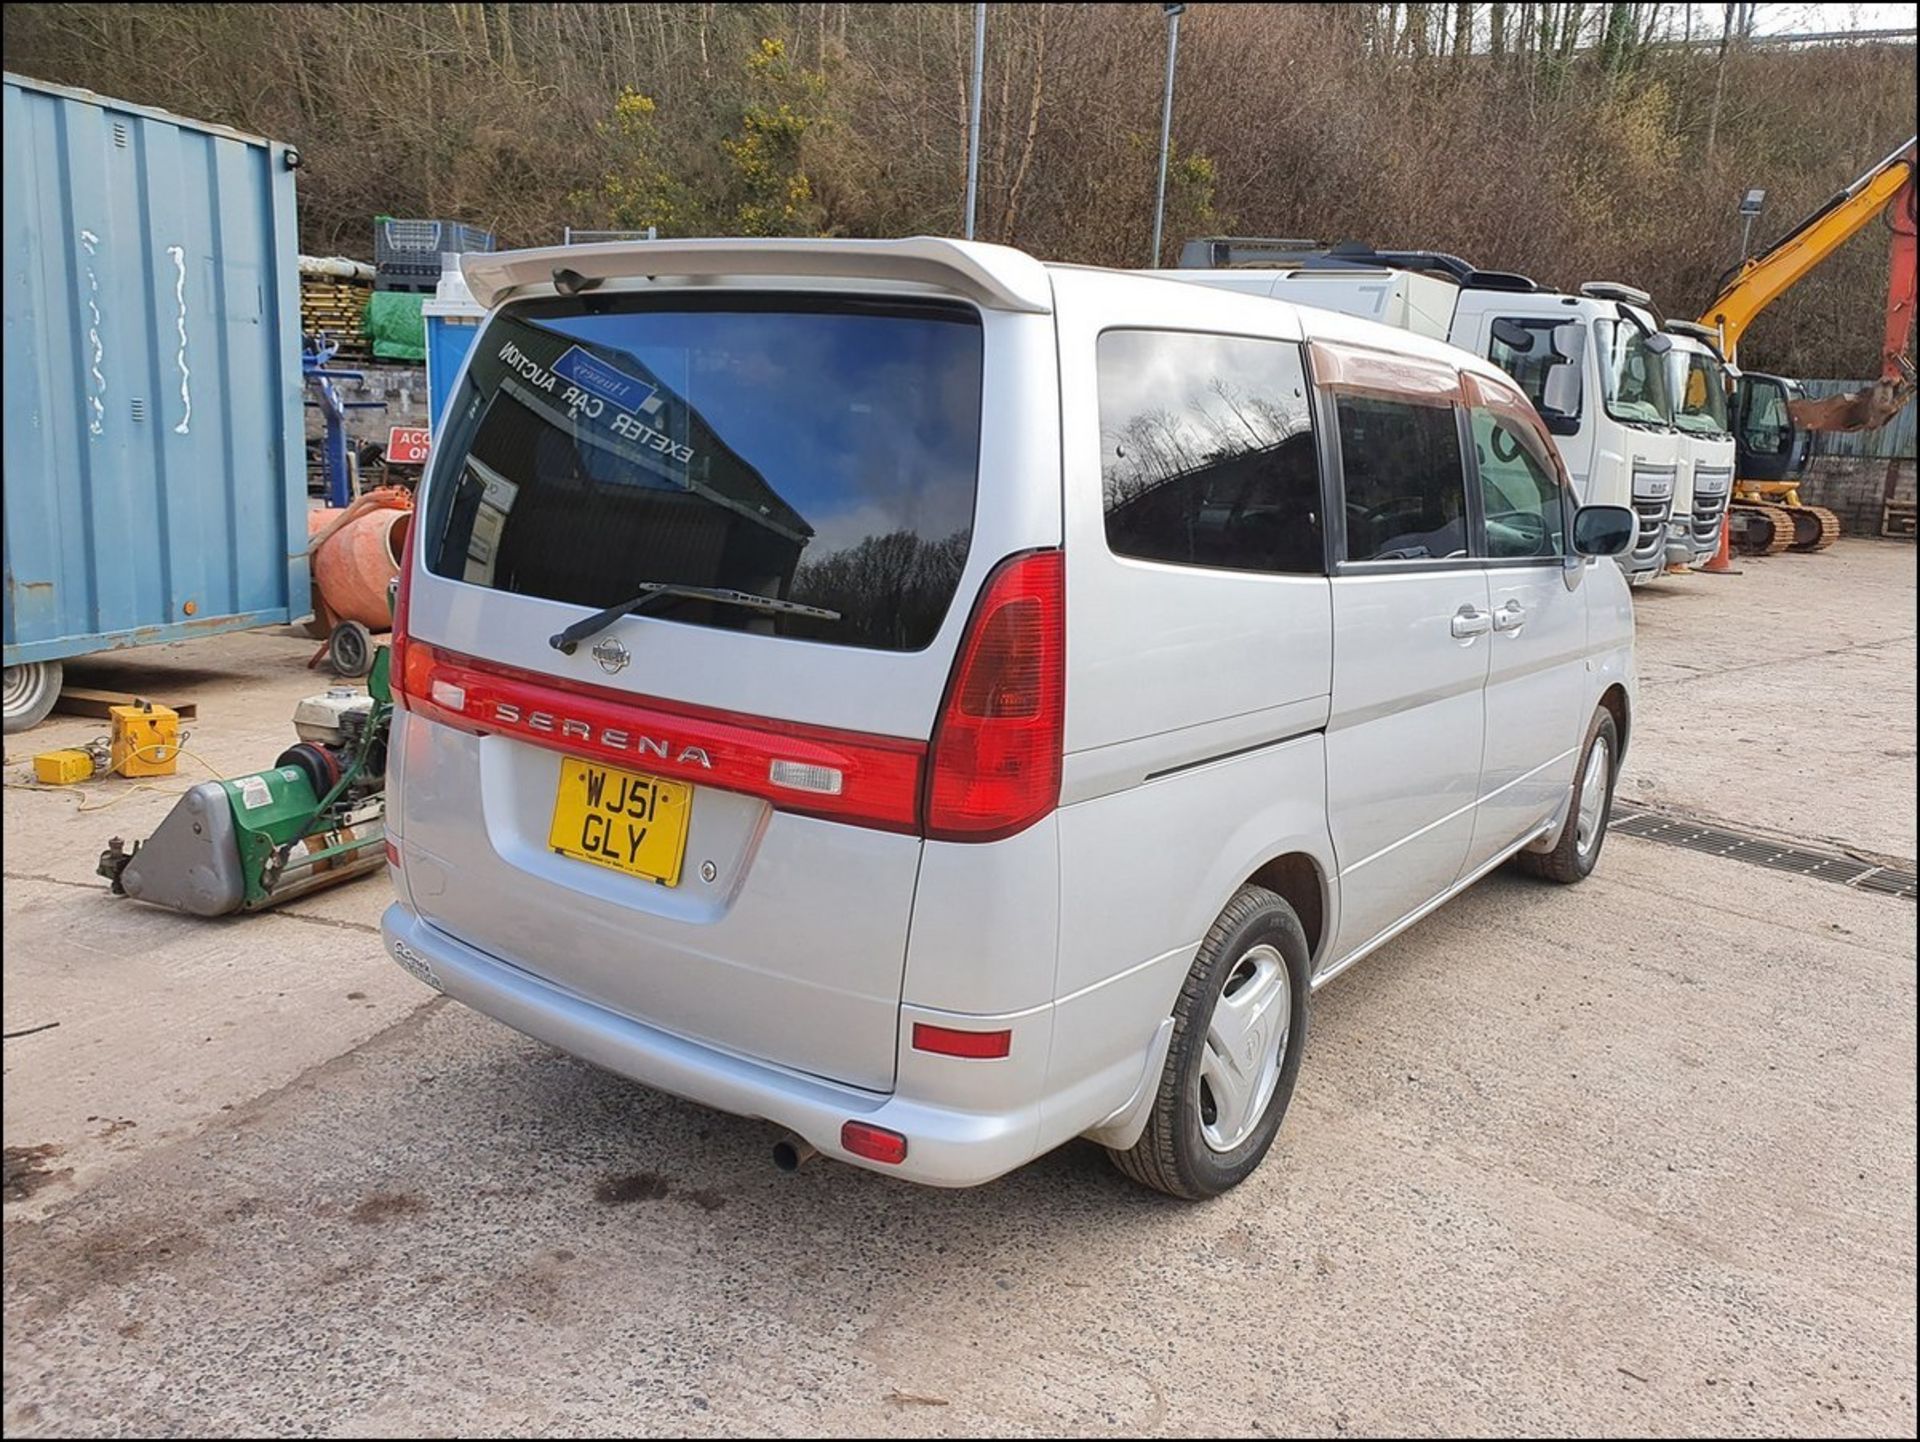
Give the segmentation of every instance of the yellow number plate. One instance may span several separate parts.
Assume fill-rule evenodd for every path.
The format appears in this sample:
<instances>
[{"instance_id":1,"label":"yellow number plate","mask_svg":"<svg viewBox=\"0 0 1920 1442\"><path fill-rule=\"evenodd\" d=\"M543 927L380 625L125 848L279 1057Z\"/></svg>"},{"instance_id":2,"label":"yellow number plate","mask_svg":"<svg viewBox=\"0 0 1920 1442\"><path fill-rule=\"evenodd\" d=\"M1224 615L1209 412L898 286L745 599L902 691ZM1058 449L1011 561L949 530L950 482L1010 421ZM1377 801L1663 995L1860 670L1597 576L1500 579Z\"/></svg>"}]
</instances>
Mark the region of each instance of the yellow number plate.
<instances>
[{"instance_id":1,"label":"yellow number plate","mask_svg":"<svg viewBox=\"0 0 1920 1442\"><path fill-rule=\"evenodd\" d=\"M692 786L571 758L564 758L548 842L552 850L672 887L680 879L691 808Z\"/></svg>"}]
</instances>

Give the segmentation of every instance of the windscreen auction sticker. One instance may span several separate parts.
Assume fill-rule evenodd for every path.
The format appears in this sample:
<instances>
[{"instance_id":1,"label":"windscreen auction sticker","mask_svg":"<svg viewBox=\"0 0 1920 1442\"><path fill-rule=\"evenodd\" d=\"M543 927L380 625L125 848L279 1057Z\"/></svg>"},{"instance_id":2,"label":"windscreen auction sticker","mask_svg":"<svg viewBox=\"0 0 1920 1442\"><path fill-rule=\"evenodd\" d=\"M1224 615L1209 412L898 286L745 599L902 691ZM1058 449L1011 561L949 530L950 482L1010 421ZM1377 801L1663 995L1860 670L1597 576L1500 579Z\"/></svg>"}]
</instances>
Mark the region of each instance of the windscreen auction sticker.
<instances>
[{"instance_id":1,"label":"windscreen auction sticker","mask_svg":"<svg viewBox=\"0 0 1920 1442\"><path fill-rule=\"evenodd\" d=\"M585 391L628 413L642 413L651 416L660 410L662 403L655 387L608 364L574 344L552 366L553 372Z\"/></svg>"}]
</instances>

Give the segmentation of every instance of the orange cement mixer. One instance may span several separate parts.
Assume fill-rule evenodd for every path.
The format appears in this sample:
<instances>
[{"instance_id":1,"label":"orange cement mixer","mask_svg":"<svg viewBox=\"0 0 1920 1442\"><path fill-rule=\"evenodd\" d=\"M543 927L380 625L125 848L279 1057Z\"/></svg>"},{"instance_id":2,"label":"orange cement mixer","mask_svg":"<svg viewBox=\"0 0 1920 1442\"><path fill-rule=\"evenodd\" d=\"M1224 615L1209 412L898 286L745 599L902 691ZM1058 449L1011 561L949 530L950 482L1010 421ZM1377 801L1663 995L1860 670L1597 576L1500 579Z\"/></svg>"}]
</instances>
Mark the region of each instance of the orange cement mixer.
<instances>
[{"instance_id":1,"label":"orange cement mixer","mask_svg":"<svg viewBox=\"0 0 1920 1442\"><path fill-rule=\"evenodd\" d=\"M316 509L308 511L309 553L312 568L314 619L308 626L311 635L328 637L336 669L346 675L366 674L359 664L372 665L371 634L390 630L389 584L399 575L412 518L412 494L403 488L387 487L365 493L343 509Z\"/></svg>"}]
</instances>

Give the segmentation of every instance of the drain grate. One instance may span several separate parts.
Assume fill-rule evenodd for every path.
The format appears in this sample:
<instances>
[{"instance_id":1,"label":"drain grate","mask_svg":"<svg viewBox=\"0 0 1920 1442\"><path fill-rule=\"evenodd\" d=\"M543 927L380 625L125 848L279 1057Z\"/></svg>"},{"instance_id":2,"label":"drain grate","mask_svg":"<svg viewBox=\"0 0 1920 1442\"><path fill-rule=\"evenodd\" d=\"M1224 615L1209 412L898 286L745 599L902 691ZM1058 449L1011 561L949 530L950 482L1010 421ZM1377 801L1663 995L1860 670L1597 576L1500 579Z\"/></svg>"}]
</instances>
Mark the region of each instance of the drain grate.
<instances>
[{"instance_id":1,"label":"drain grate","mask_svg":"<svg viewBox=\"0 0 1920 1442\"><path fill-rule=\"evenodd\" d=\"M1617 832L1853 887L1862 890L1913 900L1920 899L1920 882L1913 873L1826 852L1816 852L1771 839L1616 803L1610 825Z\"/></svg>"}]
</instances>

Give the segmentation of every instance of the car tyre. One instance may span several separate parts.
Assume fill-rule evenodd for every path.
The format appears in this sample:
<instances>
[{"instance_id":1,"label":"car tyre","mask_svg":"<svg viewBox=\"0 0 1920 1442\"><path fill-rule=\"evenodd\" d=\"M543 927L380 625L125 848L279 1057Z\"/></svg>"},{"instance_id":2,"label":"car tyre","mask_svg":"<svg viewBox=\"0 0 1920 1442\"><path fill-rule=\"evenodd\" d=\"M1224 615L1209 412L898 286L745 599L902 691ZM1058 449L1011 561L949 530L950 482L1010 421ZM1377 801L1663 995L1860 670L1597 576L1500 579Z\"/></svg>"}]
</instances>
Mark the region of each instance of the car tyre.
<instances>
[{"instance_id":1,"label":"car tyre","mask_svg":"<svg viewBox=\"0 0 1920 1442\"><path fill-rule=\"evenodd\" d=\"M4 671L4 732L9 735L27 730L39 724L52 710L62 690L64 668L60 661L44 661L5 666Z\"/></svg>"},{"instance_id":2,"label":"car tyre","mask_svg":"<svg viewBox=\"0 0 1920 1442\"><path fill-rule=\"evenodd\" d=\"M1566 821L1554 849L1546 852L1521 852L1516 860L1522 869L1538 877L1561 884L1573 884L1585 879L1597 865L1609 825L1619 764L1618 730L1613 715L1603 707L1592 720L1577 768Z\"/></svg>"},{"instance_id":3,"label":"car tyre","mask_svg":"<svg viewBox=\"0 0 1920 1442\"><path fill-rule=\"evenodd\" d=\"M1199 949L1173 1010L1173 1035L1150 1117L1140 1138L1128 1150L1107 1149L1116 1168L1136 1182L1180 1199L1200 1200L1221 1194L1251 1175L1268 1152L1289 1104L1307 1033L1309 948L1299 917L1285 900L1265 888L1247 885L1238 892L1216 920Z\"/></svg>"}]
</instances>

